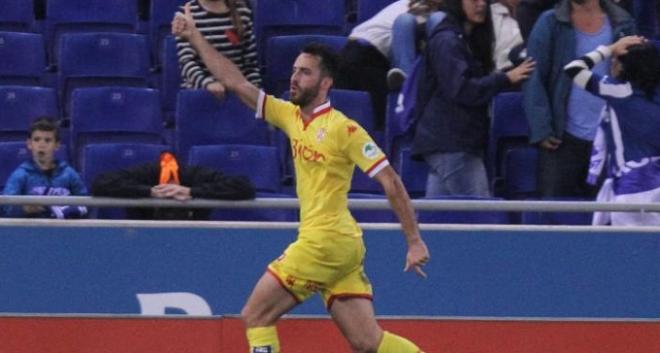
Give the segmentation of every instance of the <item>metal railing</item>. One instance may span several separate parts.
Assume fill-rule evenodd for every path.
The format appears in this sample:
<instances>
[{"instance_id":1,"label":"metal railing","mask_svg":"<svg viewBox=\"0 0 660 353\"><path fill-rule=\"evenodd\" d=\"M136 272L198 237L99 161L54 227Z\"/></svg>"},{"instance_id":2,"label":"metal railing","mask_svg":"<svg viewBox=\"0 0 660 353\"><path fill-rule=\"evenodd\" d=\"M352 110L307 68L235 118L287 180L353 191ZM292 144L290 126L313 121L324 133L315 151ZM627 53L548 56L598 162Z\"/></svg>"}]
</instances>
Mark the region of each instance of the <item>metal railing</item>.
<instances>
[{"instance_id":1,"label":"metal railing","mask_svg":"<svg viewBox=\"0 0 660 353\"><path fill-rule=\"evenodd\" d=\"M253 200L235 201L200 199L194 199L186 201L180 201L169 199L159 199L149 198L133 199L83 196L0 196L0 205L22 205L26 204L41 205L82 205L94 207L175 207L210 208L298 208L299 204L297 198L258 198ZM660 203L618 203L583 201L521 201L499 200L437 200L415 199L411 201L416 210L435 211L516 211L569 212L593 212L597 211L614 212L660 212ZM354 209L390 209L389 202L385 199L349 199L349 208Z\"/></svg>"}]
</instances>

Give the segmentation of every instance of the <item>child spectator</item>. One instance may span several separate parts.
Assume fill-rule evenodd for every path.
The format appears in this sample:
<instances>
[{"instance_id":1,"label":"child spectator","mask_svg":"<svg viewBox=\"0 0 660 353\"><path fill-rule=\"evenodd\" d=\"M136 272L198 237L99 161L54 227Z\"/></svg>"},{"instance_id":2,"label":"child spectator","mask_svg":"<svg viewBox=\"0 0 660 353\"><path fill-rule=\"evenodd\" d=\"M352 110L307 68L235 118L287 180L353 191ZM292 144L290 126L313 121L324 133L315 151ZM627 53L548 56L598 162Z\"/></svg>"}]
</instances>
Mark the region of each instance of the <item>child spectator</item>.
<instances>
[{"instance_id":1,"label":"child spectator","mask_svg":"<svg viewBox=\"0 0 660 353\"><path fill-rule=\"evenodd\" d=\"M87 194L87 190L78 173L64 161L55 160L55 152L60 146L59 128L55 121L45 118L39 118L30 125L27 147L32 152L32 159L24 162L12 173L8 179L3 192L4 195L21 195L78 196ZM83 206L51 206L31 205L15 206L5 206L5 214L9 217L55 218L59 219L72 218L82 218L87 216L87 208Z\"/></svg>"},{"instance_id":2,"label":"child spectator","mask_svg":"<svg viewBox=\"0 0 660 353\"><path fill-rule=\"evenodd\" d=\"M606 106L603 112L602 121L595 140L592 154L589 181L594 183L607 164L610 168L606 171L607 177L597 197L597 201L624 202L660 202L660 140L658 136L660 129L660 58L657 48L651 43L645 42L641 37L629 36L621 39L609 46L602 46L567 65L565 69L576 85L606 100ZM631 225L660 225L660 213L621 213L597 212L594 216L594 224ZM597 63L610 57L612 56L611 72L613 77L603 76L589 70Z\"/></svg>"}]
</instances>

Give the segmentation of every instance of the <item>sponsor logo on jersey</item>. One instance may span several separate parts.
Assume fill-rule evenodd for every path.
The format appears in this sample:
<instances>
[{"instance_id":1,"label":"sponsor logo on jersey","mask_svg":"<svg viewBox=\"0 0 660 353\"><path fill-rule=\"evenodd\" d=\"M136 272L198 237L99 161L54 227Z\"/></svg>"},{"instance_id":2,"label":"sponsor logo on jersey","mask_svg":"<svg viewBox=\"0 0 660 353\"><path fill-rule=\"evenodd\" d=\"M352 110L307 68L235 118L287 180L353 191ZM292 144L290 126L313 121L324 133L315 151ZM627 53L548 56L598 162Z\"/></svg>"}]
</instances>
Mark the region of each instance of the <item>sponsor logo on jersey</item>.
<instances>
[{"instance_id":1,"label":"sponsor logo on jersey","mask_svg":"<svg viewBox=\"0 0 660 353\"><path fill-rule=\"evenodd\" d=\"M350 136L357 131L357 126L353 125L350 125L347 128L347 132L349 137Z\"/></svg>"},{"instance_id":2,"label":"sponsor logo on jersey","mask_svg":"<svg viewBox=\"0 0 660 353\"><path fill-rule=\"evenodd\" d=\"M253 347L252 352L253 353L272 353L272 350L270 346L262 346L260 347Z\"/></svg>"},{"instance_id":3,"label":"sponsor logo on jersey","mask_svg":"<svg viewBox=\"0 0 660 353\"><path fill-rule=\"evenodd\" d=\"M325 162L326 158L323 153L319 152L313 148L309 146L304 145L301 140L295 139L291 139L292 147L292 155L294 159L299 158L306 161L315 162Z\"/></svg>"}]
</instances>

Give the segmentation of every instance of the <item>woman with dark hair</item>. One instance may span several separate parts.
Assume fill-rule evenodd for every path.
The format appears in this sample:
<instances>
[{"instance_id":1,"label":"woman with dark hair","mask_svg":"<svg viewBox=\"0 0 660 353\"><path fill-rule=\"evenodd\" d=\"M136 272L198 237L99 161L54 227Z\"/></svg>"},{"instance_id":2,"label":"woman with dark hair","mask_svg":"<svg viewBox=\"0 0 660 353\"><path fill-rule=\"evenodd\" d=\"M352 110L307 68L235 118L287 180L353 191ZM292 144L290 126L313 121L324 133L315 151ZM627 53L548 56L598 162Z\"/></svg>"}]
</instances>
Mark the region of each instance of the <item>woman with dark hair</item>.
<instances>
[{"instance_id":1,"label":"woman with dark hair","mask_svg":"<svg viewBox=\"0 0 660 353\"><path fill-rule=\"evenodd\" d=\"M257 86L261 86L261 79L257 59L256 41L253 30L252 13L250 9L243 0L192 0L190 1L193 18L200 24L199 29L205 37L217 50L235 63L250 82ZM177 52L182 79L182 87L207 90L219 98L223 97L225 93L224 86L215 80L196 52L187 41L177 38Z\"/></svg>"},{"instance_id":2,"label":"woman with dark hair","mask_svg":"<svg viewBox=\"0 0 660 353\"><path fill-rule=\"evenodd\" d=\"M489 127L488 104L493 96L509 87L526 79L535 66L531 60L527 60L506 73L494 72L493 49L493 30L487 0L445 0L441 8L448 16L437 25L430 37L424 58L425 63L417 98L416 116L418 120L412 146L413 158L426 160L430 167L426 193L427 197L458 195L471 196L489 196L490 192L483 159Z\"/></svg>"},{"instance_id":3,"label":"woman with dark hair","mask_svg":"<svg viewBox=\"0 0 660 353\"><path fill-rule=\"evenodd\" d=\"M600 46L595 50L565 66L565 72L572 77L575 84L604 99L606 103L602 116L602 121L594 143L592 154L589 182L594 183L602 172L604 166L608 164L607 177L597 197L597 201L632 202L660 202L660 140L657 136L660 132L660 56L656 47L641 37L629 36L621 39L609 46ZM633 225L660 225L660 213L615 213L599 212L594 215L594 224ZM607 76L603 77L589 70L597 63L610 57L612 55L611 70L612 77Z\"/></svg>"}]
</instances>

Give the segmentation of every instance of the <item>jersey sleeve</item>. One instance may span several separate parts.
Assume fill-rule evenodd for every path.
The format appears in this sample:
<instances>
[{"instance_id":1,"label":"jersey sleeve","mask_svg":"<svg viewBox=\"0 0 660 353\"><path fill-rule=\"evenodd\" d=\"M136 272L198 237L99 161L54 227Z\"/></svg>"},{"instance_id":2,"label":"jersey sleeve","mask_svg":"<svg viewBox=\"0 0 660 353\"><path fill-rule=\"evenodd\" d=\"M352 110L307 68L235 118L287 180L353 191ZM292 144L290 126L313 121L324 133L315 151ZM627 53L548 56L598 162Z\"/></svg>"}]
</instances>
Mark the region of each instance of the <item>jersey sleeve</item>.
<instances>
[{"instance_id":1,"label":"jersey sleeve","mask_svg":"<svg viewBox=\"0 0 660 353\"><path fill-rule=\"evenodd\" d=\"M288 136L291 128L295 125L297 114L297 108L293 103L277 98L271 95L267 95L262 89L259 93L255 118L259 119L263 119L267 122L283 130Z\"/></svg>"},{"instance_id":2,"label":"jersey sleeve","mask_svg":"<svg viewBox=\"0 0 660 353\"><path fill-rule=\"evenodd\" d=\"M389 164L386 156L369 135L361 126L354 121L348 119L340 125L337 134L337 140L340 148L348 157L354 163L366 174L370 177L374 176Z\"/></svg>"}]
</instances>

